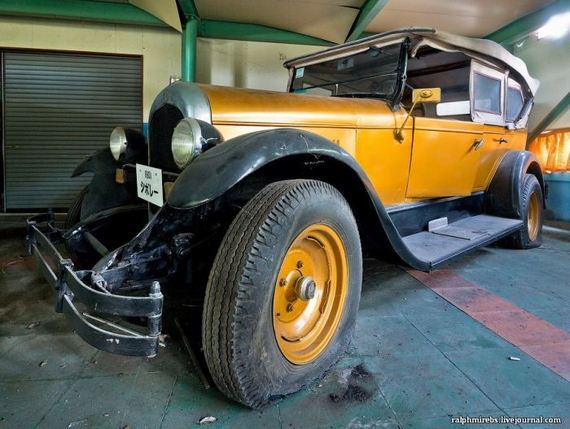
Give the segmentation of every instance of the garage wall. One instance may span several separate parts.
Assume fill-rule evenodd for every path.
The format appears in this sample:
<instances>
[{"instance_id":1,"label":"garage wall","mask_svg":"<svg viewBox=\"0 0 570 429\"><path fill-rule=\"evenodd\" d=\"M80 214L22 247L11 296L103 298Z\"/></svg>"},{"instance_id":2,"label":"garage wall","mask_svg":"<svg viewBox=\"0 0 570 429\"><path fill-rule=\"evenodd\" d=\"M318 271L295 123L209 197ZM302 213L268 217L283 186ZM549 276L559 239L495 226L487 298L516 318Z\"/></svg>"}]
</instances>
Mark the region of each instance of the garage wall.
<instances>
[{"instance_id":1,"label":"garage wall","mask_svg":"<svg viewBox=\"0 0 570 429\"><path fill-rule=\"evenodd\" d=\"M546 38L538 40L533 34L525 40L520 46L515 46L514 53L525 61L532 76L540 80L540 86L535 99L535 105L529 121L529 129L532 130L570 90L570 80L567 75L570 68L570 58L568 54L570 50L570 32L565 37L558 39L552 39ZM551 129L570 127L570 116L568 112L551 125Z\"/></svg>"},{"instance_id":2,"label":"garage wall","mask_svg":"<svg viewBox=\"0 0 570 429\"><path fill-rule=\"evenodd\" d=\"M277 43L237 41L199 38L197 49L197 67L196 76L198 82L209 83L220 85L281 91L285 91L288 78L288 73L282 65L285 60L324 49L322 46L297 45Z\"/></svg>"},{"instance_id":3,"label":"garage wall","mask_svg":"<svg viewBox=\"0 0 570 429\"><path fill-rule=\"evenodd\" d=\"M180 34L171 29L124 25L35 18L25 18L0 16L0 47L11 48L27 48L109 53L135 54L143 56L144 71L143 78L143 114L144 122L148 122L148 115L152 102L159 91L169 84L171 75L180 75L181 39Z\"/></svg>"},{"instance_id":4,"label":"garage wall","mask_svg":"<svg viewBox=\"0 0 570 429\"><path fill-rule=\"evenodd\" d=\"M70 207L77 194L90 180L90 174L69 180L74 168L85 158L96 150L107 147L110 132L117 125L129 128L141 128L141 99L142 65L140 56L129 56L23 51L15 52L3 52L4 80L3 108L4 122L5 207L9 210L57 208L62 209Z\"/></svg>"}]
</instances>

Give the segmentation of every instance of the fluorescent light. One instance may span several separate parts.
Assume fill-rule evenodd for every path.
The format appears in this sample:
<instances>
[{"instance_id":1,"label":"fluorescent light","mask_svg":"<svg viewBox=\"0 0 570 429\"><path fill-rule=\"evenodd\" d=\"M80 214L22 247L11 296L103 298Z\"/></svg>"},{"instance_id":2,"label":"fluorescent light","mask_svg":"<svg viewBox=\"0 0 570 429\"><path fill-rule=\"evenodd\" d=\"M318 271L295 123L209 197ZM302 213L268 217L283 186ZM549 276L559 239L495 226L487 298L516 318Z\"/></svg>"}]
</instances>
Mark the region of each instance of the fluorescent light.
<instances>
[{"instance_id":1,"label":"fluorescent light","mask_svg":"<svg viewBox=\"0 0 570 429\"><path fill-rule=\"evenodd\" d=\"M550 18L545 25L538 29L536 32L537 39L541 39L546 37L557 38L561 38L569 31L570 27L570 12L561 14L555 15Z\"/></svg>"}]
</instances>

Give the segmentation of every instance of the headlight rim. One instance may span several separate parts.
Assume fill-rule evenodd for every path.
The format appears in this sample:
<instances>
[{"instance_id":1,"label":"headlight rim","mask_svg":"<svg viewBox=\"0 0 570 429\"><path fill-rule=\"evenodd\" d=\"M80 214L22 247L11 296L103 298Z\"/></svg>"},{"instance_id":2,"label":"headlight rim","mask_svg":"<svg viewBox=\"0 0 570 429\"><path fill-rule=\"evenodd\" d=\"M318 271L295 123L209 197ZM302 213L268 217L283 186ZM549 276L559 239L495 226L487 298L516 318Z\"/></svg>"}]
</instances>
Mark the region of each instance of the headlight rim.
<instances>
[{"instance_id":1,"label":"headlight rim","mask_svg":"<svg viewBox=\"0 0 570 429\"><path fill-rule=\"evenodd\" d=\"M179 121L174 129L171 140L171 151L174 162L178 168L182 170L190 164L198 155L202 153L202 130L199 122L195 118L189 117L185 117Z\"/></svg>"},{"instance_id":2,"label":"headlight rim","mask_svg":"<svg viewBox=\"0 0 570 429\"><path fill-rule=\"evenodd\" d=\"M126 153L128 141L125 128L121 127L115 127L112 131L110 135L109 142L109 148L111 152L114 159L118 162L122 155Z\"/></svg>"}]
</instances>

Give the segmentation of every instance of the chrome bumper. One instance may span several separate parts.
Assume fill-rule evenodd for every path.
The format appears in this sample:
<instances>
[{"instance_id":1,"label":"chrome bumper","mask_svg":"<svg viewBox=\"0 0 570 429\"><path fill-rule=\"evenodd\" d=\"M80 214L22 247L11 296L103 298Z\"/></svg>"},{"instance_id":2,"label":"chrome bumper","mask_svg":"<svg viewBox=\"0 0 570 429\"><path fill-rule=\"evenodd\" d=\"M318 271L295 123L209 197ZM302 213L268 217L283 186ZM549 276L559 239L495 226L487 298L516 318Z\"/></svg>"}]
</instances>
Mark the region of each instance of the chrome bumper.
<instances>
[{"instance_id":1,"label":"chrome bumper","mask_svg":"<svg viewBox=\"0 0 570 429\"><path fill-rule=\"evenodd\" d=\"M47 213L31 217L27 221L27 242L29 255L34 255L43 275L56 292L55 311L64 313L70 321L76 333L88 343L97 348L108 352L124 355L154 357L158 351L161 326L163 299L159 282L154 282L150 288L148 296L130 296L113 294L98 285L92 278L93 272L88 270L74 271L72 260L63 258L53 243L61 240L61 231L53 226L53 214ZM141 333L105 319L106 316L123 317L147 317L147 332ZM79 310L76 304L80 304L86 310Z\"/></svg>"}]
</instances>

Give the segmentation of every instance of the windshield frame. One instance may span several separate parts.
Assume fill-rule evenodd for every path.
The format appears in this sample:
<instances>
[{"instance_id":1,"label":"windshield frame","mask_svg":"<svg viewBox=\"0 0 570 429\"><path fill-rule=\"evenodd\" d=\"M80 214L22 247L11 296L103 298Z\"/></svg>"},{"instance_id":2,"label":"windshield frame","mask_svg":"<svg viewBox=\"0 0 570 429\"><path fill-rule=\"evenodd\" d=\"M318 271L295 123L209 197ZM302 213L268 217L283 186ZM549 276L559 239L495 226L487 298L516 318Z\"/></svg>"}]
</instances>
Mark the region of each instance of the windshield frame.
<instances>
[{"instance_id":1,"label":"windshield frame","mask_svg":"<svg viewBox=\"0 0 570 429\"><path fill-rule=\"evenodd\" d=\"M403 41L386 46L395 46L400 45L400 50L398 62L396 69L389 74L396 74L396 83L392 93L385 97L372 94L369 95L365 94L352 97L357 98L368 98L386 101L390 106L393 111L398 110L402 96L405 84L406 76L407 61L409 54L410 39L408 37ZM287 90L290 93L294 93L299 94L298 90L293 89L296 74L298 69L304 67L293 67L289 67L289 80ZM353 53L337 58L338 60L342 59L346 59L362 53L363 52ZM340 98L344 95L331 96L329 97ZM374 49L373 45L367 49ZM332 81L329 85L335 84ZM345 99L351 96L344 96ZM322 62L331 61L329 59ZM355 80L364 79L364 78L355 79ZM375 76L365 77L370 78Z\"/></svg>"}]
</instances>

